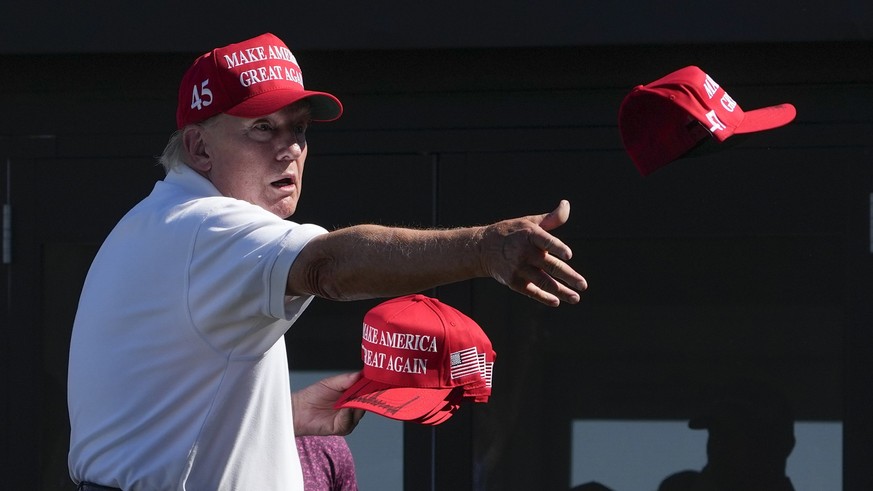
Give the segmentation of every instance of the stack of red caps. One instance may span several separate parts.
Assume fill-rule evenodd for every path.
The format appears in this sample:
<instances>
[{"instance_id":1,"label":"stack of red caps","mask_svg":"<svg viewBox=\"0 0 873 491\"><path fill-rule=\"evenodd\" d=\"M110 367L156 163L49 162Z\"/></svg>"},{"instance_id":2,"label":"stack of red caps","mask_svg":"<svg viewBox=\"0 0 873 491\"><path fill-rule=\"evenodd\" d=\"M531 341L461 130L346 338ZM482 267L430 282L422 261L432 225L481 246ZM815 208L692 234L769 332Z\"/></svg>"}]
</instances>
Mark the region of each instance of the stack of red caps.
<instances>
[{"instance_id":1,"label":"stack of red caps","mask_svg":"<svg viewBox=\"0 0 873 491\"><path fill-rule=\"evenodd\" d=\"M464 401L487 402L491 393L493 365L496 355L488 338L477 323L456 309L433 298L418 294L388 300L371 309L364 317L362 339L363 377L348 389L336 403L335 408L359 408L393 419L429 425L440 424L452 416Z\"/></svg>"}]
</instances>

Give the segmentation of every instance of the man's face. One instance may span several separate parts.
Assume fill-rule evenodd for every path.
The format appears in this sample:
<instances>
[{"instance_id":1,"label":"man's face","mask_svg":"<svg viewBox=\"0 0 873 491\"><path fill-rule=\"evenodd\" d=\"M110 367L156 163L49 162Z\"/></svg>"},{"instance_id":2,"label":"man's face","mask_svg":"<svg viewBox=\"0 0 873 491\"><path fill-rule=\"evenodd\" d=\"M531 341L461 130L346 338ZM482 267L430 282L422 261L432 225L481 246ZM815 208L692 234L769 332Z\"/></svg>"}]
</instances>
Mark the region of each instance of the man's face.
<instances>
[{"instance_id":1,"label":"man's face","mask_svg":"<svg viewBox=\"0 0 873 491\"><path fill-rule=\"evenodd\" d=\"M198 171L210 180L222 195L243 200L259 206L282 218L287 218L295 212L301 191L304 165L307 154L305 133L311 118L308 106L305 102L290 105L274 113L257 118L241 118L223 114L216 117L215 121L207 125L203 135L207 161Z\"/></svg>"}]
</instances>

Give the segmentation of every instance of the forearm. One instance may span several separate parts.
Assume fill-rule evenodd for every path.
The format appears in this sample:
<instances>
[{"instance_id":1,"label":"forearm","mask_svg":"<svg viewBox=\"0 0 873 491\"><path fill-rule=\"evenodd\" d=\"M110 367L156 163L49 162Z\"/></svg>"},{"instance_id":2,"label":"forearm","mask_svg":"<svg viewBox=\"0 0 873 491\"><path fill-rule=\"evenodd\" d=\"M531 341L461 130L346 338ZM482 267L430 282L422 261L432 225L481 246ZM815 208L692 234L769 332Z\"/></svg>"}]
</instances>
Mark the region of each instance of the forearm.
<instances>
[{"instance_id":1,"label":"forearm","mask_svg":"<svg viewBox=\"0 0 873 491\"><path fill-rule=\"evenodd\" d=\"M395 296L418 292L437 286L478 277L490 277L513 290L547 305L556 307L562 302L577 303L581 299L578 292L587 289L587 281L565 262L573 256L570 247L548 232L566 222L569 215L569 202L563 200L553 212L505 220L485 226L442 230L422 230L363 225L343 229L316 237L301 251L290 270L286 293L293 295L307 294L335 300L351 300Z\"/></svg>"},{"instance_id":2,"label":"forearm","mask_svg":"<svg viewBox=\"0 0 873 491\"><path fill-rule=\"evenodd\" d=\"M310 294L334 300L353 300L367 298L394 296L421 291L440 285L489 275L481 261L481 236L484 228L475 227L441 230L422 230L386 227L374 225L359 225L335 231L316 238L306 246L292 267L289 276L288 289L290 294Z\"/></svg>"}]
</instances>

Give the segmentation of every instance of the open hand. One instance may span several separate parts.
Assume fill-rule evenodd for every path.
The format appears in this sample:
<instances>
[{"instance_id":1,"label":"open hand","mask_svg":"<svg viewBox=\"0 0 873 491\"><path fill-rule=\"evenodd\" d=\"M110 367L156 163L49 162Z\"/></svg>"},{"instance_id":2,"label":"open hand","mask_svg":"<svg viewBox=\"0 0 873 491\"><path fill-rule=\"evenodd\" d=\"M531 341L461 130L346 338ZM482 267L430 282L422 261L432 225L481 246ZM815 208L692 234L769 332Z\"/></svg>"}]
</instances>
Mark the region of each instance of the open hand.
<instances>
[{"instance_id":1,"label":"open hand","mask_svg":"<svg viewBox=\"0 0 873 491\"><path fill-rule=\"evenodd\" d=\"M549 213L501 221L484 228L482 239L482 259L484 268L496 280L514 290L549 306L559 306L561 301L573 304L580 302L579 292L587 289L587 280L566 263L572 256L572 249L548 232L566 223L569 217L570 205L568 201L562 200L555 210Z\"/></svg>"}]
</instances>

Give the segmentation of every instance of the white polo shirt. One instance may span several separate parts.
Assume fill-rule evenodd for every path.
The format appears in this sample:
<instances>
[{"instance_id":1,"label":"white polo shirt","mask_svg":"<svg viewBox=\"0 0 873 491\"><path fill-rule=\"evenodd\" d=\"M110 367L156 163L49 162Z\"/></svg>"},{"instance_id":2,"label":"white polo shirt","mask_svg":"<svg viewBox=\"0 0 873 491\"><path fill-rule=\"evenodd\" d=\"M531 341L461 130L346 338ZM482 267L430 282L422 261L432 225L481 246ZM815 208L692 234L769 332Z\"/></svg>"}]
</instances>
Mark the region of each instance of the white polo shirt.
<instances>
[{"instance_id":1,"label":"white polo shirt","mask_svg":"<svg viewBox=\"0 0 873 491\"><path fill-rule=\"evenodd\" d=\"M303 225L283 220L257 206L224 196L206 179L184 166L156 184L151 194L126 214L103 243L86 277L73 330L69 366L68 402L72 429L69 462L71 478L131 490L208 490L281 491L302 490L302 477L294 437L284 334L313 298L284 296L289 268L306 242L327 231L317 225Z\"/></svg>"}]
</instances>

